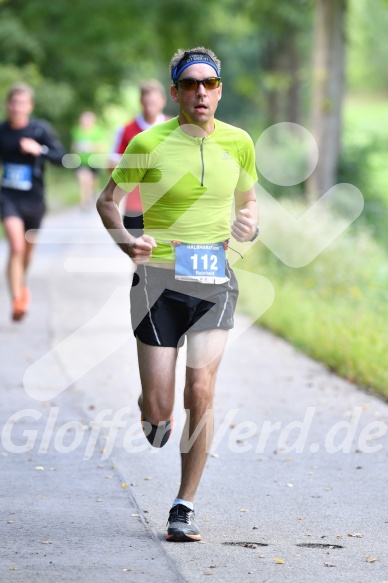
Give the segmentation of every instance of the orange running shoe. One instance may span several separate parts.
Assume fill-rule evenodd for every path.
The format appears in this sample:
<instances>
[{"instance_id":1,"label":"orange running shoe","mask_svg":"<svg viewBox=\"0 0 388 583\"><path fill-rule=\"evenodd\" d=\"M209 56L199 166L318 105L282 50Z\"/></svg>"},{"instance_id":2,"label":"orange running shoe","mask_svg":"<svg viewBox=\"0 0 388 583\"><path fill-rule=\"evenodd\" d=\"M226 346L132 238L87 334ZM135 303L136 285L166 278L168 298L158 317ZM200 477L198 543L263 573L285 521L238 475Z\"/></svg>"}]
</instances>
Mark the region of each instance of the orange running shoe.
<instances>
[{"instance_id":1,"label":"orange running shoe","mask_svg":"<svg viewBox=\"0 0 388 583\"><path fill-rule=\"evenodd\" d=\"M21 288L21 292L20 297L22 298L25 303L26 310L29 307L31 299L31 295L28 287L27 286L24 286Z\"/></svg>"},{"instance_id":2,"label":"orange running shoe","mask_svg":"<svg viewBox=\"0 0 388 583\"><path fill-rule=\"evenodd\" d=\"M30 292L28 287L24 286L21 288L20 297L14 298L12 308L12 319L15 321L20 321L25 315L27 311L28 307L30 303Z\"/></svg>"},{"instance_id":3,"label":"orange running shoe","mask_svg":"<svg viewBox=\"0 0 388 583\"><path fill-rule=\"evenodd\" d=\"M25 316L27 309L26 303L25 303L24 299L20 296L21 297L14 298L12 306L12 317L13 321L19 321Z\"/></svg>"}]
</instances>

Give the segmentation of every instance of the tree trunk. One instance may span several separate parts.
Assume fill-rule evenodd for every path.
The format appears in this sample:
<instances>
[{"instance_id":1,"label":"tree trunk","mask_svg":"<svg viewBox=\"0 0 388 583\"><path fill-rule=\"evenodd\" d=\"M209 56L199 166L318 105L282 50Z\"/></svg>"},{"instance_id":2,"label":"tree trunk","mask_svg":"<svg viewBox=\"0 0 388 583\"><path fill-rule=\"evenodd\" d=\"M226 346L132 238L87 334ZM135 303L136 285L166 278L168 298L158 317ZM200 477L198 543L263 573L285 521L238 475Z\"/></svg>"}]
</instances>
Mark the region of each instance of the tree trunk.
<instances>
[{"instance_id":1,"label":"tree trunk","mask_svg":"<svg viewBox=\"0 0 388 583\"><path fill-rule=\"evenodd\" d=\"M300 58L298 50L297 51L295 33L291 38L288 48L287 70L291 79L287 94L286 113L286 121L294 123L300 123L300 80L298 76L300 65Z\"/></svg>"},{"instance_id":2,"label":"tree trunk","mask_svg":"<svg viewBox=\"0 0 388 583\"><path fill-rule=\"evenodd\" d=\"M336 183L337 166L341 147L342 115L342 105L344 90L345 35L344 30L344 25L346 9L346 0L316 0L315 27L315 36L313 54L313 83L311 121L311 130L317 142L319 150L319 159L317 167L308 180L307 187L309 196L315 199L321 196Z\"/></svg>"},{"instance_id":3,"label":"tree trunk","mask_svg":"<svg viewBox=\"0 0 388 583\"><path fill-rule=\"evenodd\" d=\"M273 124L285 121L289 122L298 123L299 119L300 82L298 78L298 73L300 64L298 50L296 44L297 33L293 29L289 28L287 37L280 39L276 43L272 43L268 50L269 56L267 63L266 72L279 75L280 82L278 87L275 87L267 93L267 115L269 123ZM283 76L286 82L281 83Z\"/></svg>"}]
</instances>

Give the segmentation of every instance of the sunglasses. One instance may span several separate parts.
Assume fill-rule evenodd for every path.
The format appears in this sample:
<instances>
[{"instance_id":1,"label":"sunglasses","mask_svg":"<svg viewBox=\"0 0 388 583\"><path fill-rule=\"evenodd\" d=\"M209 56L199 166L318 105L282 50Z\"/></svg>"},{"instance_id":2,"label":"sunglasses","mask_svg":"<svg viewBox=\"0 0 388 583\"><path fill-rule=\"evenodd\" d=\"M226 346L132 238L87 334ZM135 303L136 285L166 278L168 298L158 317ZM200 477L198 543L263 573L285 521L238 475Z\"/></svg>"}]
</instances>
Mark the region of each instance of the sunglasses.
<instances>
[{"instance_id":1,"label":"sunglasses","mask_svg":"<svg viewBox=\"0 0 388 583\"><path fill-rule=\"evenodd\" d=\"M220 86L221 79L218 77L210 77L208 78L199 80L194 78L185 78L177 81L175 85L178 86L184 90L190 91L194 91L198 90L200 84L204 85L204 88L208 90L212 90Z\"/></svg>"}]
</instances>

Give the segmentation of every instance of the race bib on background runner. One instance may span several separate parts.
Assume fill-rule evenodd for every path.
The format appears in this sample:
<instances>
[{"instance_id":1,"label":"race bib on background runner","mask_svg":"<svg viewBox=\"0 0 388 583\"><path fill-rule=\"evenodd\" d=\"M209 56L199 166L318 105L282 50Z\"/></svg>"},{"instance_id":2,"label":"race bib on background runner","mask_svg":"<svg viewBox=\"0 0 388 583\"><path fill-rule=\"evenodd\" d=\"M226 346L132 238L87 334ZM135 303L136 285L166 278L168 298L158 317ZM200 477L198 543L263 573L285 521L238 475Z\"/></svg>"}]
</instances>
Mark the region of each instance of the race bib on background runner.
<instances>
[{"instance_id":1,"label":"race bib on background runner","mask_svg":"<svg viewBox=\"0 0 388 583\"><path fill-rule=\"evenodd\" d=\"M20 164L5 163L4 166L2 181L2 186L6 188L10 188L18 190L26 191L32 189L32 166L28 165Z\"/></svg>"},{"instance_id":2,"label":"race bib on background runner","mask_svg":"<svg viewBox=\"0 0 388 583\"><path fill-rule=\"evenodd\" d=\"M226 257L223 243L207 244L191 244L181 243L175 246L175 279L179 280L196 281L200 283L215 284L223 283L230 280L226 275Z\"/></svg>"}]
</instances>

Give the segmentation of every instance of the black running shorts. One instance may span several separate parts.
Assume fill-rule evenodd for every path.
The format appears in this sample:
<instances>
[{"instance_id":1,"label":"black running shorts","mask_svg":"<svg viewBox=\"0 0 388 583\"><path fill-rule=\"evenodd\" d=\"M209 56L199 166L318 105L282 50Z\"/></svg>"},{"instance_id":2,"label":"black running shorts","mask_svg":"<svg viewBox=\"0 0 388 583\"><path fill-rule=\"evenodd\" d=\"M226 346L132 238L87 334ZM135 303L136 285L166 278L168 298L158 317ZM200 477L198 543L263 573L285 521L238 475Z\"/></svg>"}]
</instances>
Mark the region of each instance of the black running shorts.
<instances>
[{"instance_id":1,"label":"black running shorts","mask_svg":"<svg viewBox=\"0 0 388 583\"><path fill-rule=\"evenodd\" d=\"M40 227L45 211L45 204L43 200L32 200L15 196L8 196L0 195L0 215L2 220L11 217L19 217L23 222L25 231L32 229L37 229Z\"/></svg>"},{"instance_id":2,"label":"black running shorts","mask_svg":"<svg viewBox=\"0 0 388 583\"><path fill-rule=\"evenodd\" d=\"M130 295L132 326L136 337L143 343L154 346L177 347L182 346L184 342L184 335L188 332L195 332L214 329L232 329L234 324L234 316L238 295L238 283L232 270L227 264L226 273L231 278L228 282L220 284L207 284L175 280L174 270L159 268L140 264L134 278Z\"/></svg>"}]
</instances>

